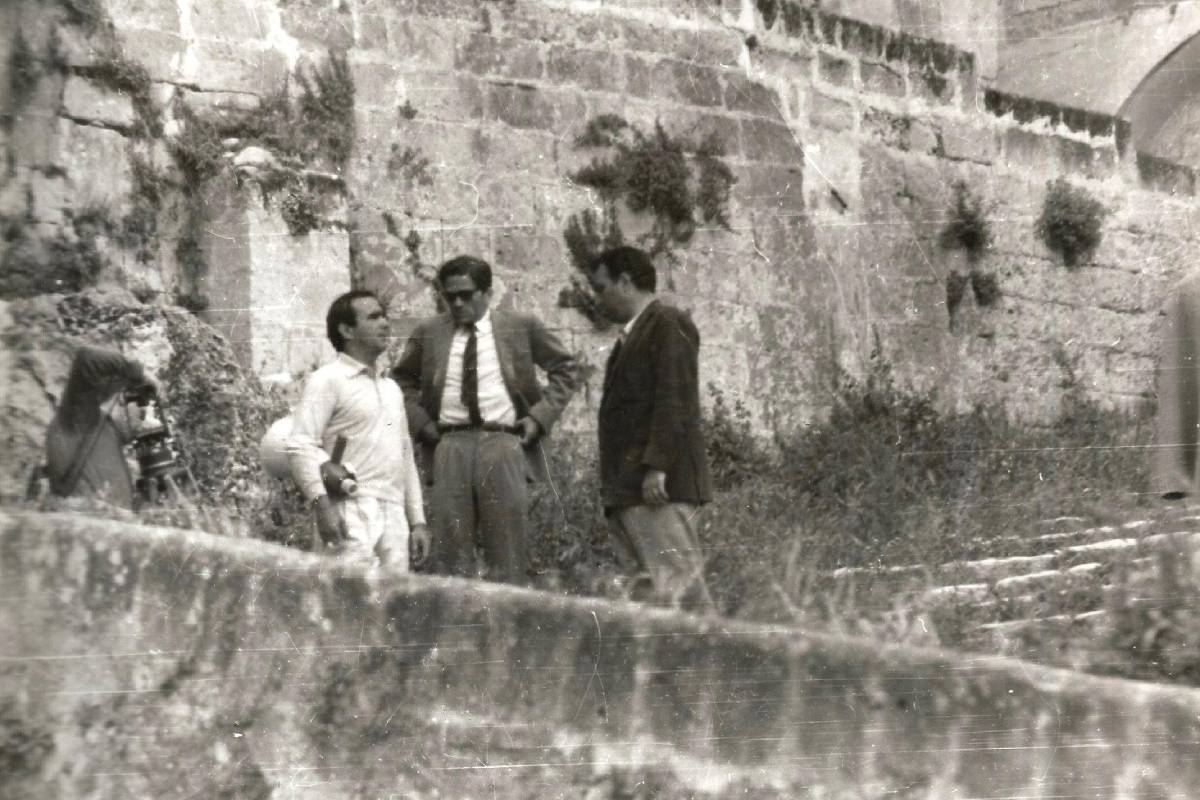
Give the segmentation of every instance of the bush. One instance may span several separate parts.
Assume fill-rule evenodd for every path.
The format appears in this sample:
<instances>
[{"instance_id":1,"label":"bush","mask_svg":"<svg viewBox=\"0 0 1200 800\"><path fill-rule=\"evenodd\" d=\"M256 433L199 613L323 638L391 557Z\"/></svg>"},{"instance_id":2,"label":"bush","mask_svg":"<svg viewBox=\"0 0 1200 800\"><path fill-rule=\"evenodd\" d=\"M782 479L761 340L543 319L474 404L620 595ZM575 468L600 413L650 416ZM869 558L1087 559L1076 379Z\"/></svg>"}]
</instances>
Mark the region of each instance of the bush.
<instances>
[{"instance_id":1,"label":"bush","mask_svg":"<svg viewBox=\"0 0 1200 800\"><path fill-rule=\"evenodd\" d=\"M1048 183L1041 213L1036 224L1036 233L1050 249L1062 253L1065 266L1074 267L1079 257L1093 251L1101 241L1103 221L1108 212L1104 205L1090 195L1085 189L1076 187L1061 177Z\"/></svg>"}]
</instances>

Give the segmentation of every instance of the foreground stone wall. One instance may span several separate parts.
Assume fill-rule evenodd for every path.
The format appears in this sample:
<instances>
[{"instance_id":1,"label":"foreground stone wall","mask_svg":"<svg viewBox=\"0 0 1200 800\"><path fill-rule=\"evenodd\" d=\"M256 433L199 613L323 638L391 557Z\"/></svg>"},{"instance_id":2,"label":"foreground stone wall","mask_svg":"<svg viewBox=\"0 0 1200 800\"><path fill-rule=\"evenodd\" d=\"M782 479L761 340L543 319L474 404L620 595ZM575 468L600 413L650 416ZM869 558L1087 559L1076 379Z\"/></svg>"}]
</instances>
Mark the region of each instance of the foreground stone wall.
<instances>
[{"instance_id":1,"label":"foreground stone wall","mask_svg":"<svg viewBox=\"0 0 1200 800\"><path fill-rule=\"evenodd\" d=\"M367 573L262 543L64 516L0 512L0 575L7 600L0 621L1 748L0 792L6 797L114 798L569 797L757 797L1188 798L1200 779L1200 698L1194 691L1087 677L1006 660L960 657L657 611L636 605L577 600L479 583Z\"/></svg>"}]
</instances>

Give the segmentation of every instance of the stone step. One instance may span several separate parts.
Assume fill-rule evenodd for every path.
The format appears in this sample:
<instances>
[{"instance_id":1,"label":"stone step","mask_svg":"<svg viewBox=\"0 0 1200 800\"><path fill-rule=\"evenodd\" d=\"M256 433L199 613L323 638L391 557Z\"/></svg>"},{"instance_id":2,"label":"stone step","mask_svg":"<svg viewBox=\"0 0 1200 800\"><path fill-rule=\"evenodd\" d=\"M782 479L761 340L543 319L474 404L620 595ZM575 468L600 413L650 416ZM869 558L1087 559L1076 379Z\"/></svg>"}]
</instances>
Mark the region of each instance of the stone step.
<instances>
[{"instance_id":1,"label":"stone step","mask_svg":"<svg viewBox=\"0 0 1200 800\"><path fill-rule=\"evenodd\" d=\"M995 654L1019 657L1029 657L1031 649L1037 650L1040 644L1051 641L1061 648L1076 642L1085 647L1090 645L1107 620L1107 613L1103 608L1074 614L1057 614L1048 616L1024 618L1000 622L987 623L978 627L978 638L972 643L974 647Z\"/></svg>"}]
</instances>

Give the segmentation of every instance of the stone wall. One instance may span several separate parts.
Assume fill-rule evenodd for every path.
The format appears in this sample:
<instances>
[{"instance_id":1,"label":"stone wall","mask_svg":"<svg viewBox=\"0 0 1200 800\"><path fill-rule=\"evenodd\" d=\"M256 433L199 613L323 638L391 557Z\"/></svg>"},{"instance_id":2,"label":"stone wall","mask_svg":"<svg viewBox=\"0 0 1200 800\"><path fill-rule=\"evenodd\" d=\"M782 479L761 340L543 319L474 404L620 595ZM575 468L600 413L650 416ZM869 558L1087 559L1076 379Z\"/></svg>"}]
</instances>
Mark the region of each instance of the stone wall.
<instances>
[{"instance_id":1,"label":"stone wall","mask_svg":"<svg viewBox=\"0 0 1200 800\"><path fill-rule=\"evenodd\" d=\"M1200 733L1200 696L1192 690L1093 678L1008 660L971 658L651 610L641 606L565 598L489 584L368 573L263 543L63 516L0 512L0 575L8 602L0 626L5 649L0 661L0 754L5 764L0 791L6 797L112 798L589 797L1000 797L1189 798L1200 779L1195 743Z\"/></svg>"},{"instance_id":2,"label":"stone wall","mask_svg":"<svg viewBox=\"0 0 1200 800\"><path fill-rule=\"evenodd\" d=\"M1189 268L1195 249L1191 170L1137 154L1129 145L1128 125L1120 120L980 87L972 55L947 46L834 17L798 15L777 19L750 60L752 74L790 100L784 113L806 148L804 186L815 246L805 263L813 273L806 286L809 296L825 298L843 363L853 363L874 345L875 335L908 384L934 389L961 407L998 399L1024 419L1047 420L1057 415L1066 392L1081 393L1107 406L1136 407L1151 391L1158 311L1169 286ZM989 308L964 308L951 316L945 303L947 275L965 269L962 253L939 244L953 182L962 180L986 207L995 241L972 269L997 276L1002 298ZM1100 247L1084 267L1070 271L1034 235L1048 179L1064 175L1102 200L1111 211Z\"/></svg>"},{"instance_id":3,"label":"stone wall","mask_svg":"<svg viewBox=\"0 0 1200 800\"><path fill-rule=\"evenodd\" d=\"M355 84L355 148L344 170L348 269L354 281L387 294L401 334L436 308L428 282L432 266L458 252L479 254L497 265L497 303L540 313L591 366L601 366L611 339L557 300L573 273L561 236L568 216L598 205L600 199L569 177L593 156L573 143L591 117L614 112L646 130L658 120L670 133L721 135L735 176L728 226L703 229L662 268L666 297L692 310L704 337L701 377L746 403L758 430L788 431L825 412L837 371L862 374L876 349L893 362L902 381L923 391L936 389L946 407L1000 401L1017 416L1038 422L1054 417L1067 390L1110 405L1135 406L1150 390L1157 312L1167 288L1194 259L1193 201L1181 176L1125 146L1117 120L988 92L976 57L960 48L789 2L658 3L647 0L481 3L441 0L321 3L232 0L211 6L167 0L111 7L124 52L146 66L158 93L180 93L199 107L257 103L289 73L344 52ZM947 312L946 281L970 266L938 243L955 180L982 198L990 213L996 243L974 268L999 279L1000 304ZM1111 207L1101 248L1079 269L1069 270L1032 235L1047 179L1068 175ZM335 253L309 244L283 252L260 241L280 232L247 220L233 237L246 274L276 275L280 264L315 264L319 275L336 273ZM590 427L599 388L595 374L563 425L580 434ZM223 306L235 315L264 307L244 276ZM237 338L237 320L209 314ZM278 275L278 283L300 285L302 276Z\"/></svg>"}]
</instances>

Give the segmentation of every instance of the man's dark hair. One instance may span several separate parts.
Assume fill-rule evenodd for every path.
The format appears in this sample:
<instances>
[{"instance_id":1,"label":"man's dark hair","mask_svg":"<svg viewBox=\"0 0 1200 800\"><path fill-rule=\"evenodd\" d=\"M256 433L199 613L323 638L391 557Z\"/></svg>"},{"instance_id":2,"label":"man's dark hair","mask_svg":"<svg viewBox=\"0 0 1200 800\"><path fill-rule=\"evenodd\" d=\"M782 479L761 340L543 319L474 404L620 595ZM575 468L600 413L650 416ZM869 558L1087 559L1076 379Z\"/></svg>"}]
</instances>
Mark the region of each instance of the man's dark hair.
<instances>
[{"instance_id":1,"label":"man's dark hair","mask_svg":"<svg viewBox=\"0 0 1200 800\"><path fill-rule=\"evenodd\" d=\"M366 290L352 290L341 295L332 302L327 313L326 321L327 335L335 350L340 353L344 350L345 340L338 328L342 324L353 326L358 322L353 305L354 301L361 298L375 298L378 302L378 297L374 292Z\"/></svg>"},{"instance_id":2,"label":"man's dark hair","mask_svg":"<svg viewBox=\"0 0 1200 800\"><path fill-rule=\"evenodd\" d=\"M656 270L648 254L640 249L629 246L619 246L602 252L592 260L589 269L593 272L605 265L610 279L616 282L621 274L628 274L634 286L640 291L652 293L656 292Z\"/></svg>"},{"instance_id":3,"label":"man's dark hair","mask_svg":"<svg viewBox=\"0 0 1200 800\"><path fill-rule=\"evenodd\" d=\"M443 287L448 279L455 276L464 276L470 278L479 292L486 292L491 288L492 274L490 265L485 261L476 257L463 255L446 261L439 269L437 279L439 287Z\"/></svg>"}]
</instances>

